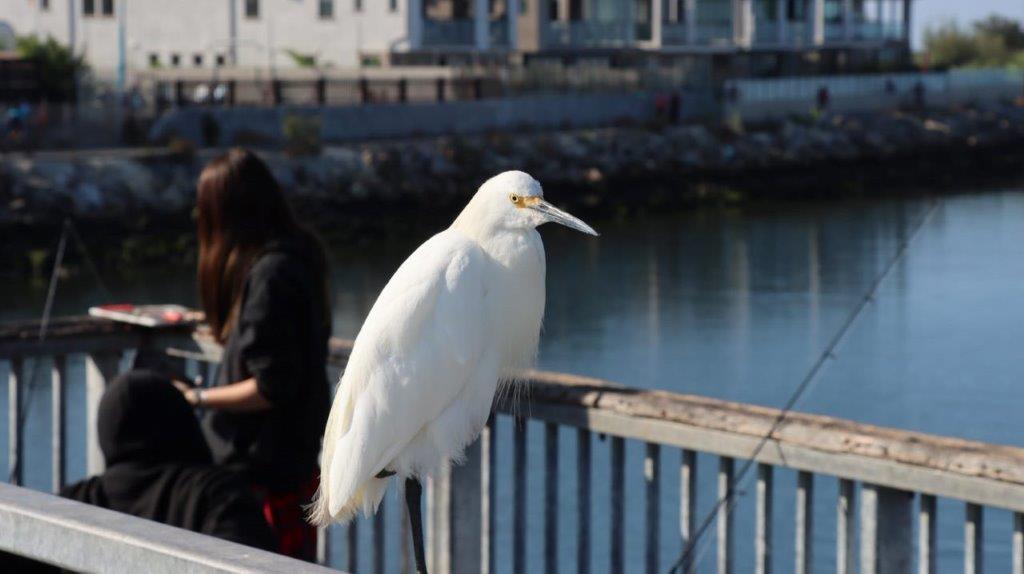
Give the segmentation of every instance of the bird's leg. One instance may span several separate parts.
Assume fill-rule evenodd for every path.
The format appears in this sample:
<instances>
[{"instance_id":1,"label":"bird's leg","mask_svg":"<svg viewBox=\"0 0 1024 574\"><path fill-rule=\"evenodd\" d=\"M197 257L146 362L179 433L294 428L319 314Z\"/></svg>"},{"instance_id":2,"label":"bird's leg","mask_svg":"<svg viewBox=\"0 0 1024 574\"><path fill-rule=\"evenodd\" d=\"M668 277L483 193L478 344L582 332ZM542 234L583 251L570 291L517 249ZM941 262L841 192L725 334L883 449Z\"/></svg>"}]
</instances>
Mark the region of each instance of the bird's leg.
<instances>
[{"instance_id":1,"label":"bird's leg","mask_svg":"<svg viewBox=\"0 0 1024 574\"><path fill-rule=\"evenodd\" d=\"M416 567L417 574L427 574L427 568L425 562L422 522L421 507L422 486L417 479L411 477L406 479L405 484L405 493L407 508L411 526Z\"/></svg>"}]
</instances>

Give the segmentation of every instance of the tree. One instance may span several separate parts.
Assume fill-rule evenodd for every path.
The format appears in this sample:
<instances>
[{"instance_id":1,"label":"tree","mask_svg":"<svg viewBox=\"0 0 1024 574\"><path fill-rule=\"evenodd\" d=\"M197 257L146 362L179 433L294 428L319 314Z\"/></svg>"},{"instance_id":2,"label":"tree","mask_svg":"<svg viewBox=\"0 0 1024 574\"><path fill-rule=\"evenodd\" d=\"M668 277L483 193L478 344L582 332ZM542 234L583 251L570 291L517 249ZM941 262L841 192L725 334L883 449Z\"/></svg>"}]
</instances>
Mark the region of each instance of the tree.
<instances>
[{"instance_id":1,"label":"tree","mask_svg":"<svg viewBox=\"0 0 1024 574\"><path fill-rule=\"evenodd\" d=\"M956 23L951 21L934 28L929 27L925 32L924 39L925 50L929 57L932 65L943 67L948 66L965 66L976 60L978 56L977 46L972 35L964 32Z\"/></svg>"},{"instance_id":2,"label":"tree","mask_svg":"<svg viewBox=\"0 0 1024 574\"><path fill-rule=\"evenodd\" d=\"M62 99L69 98L74 93L75 79L79 73L85 71L86 66L82 57L74 55L70 49L50 37L45 40L41 40L33 36L27 36L16 39L17 50L22 57L35 64L39 72L39 82L45 97Z\"/></svg>"}]
</instances>

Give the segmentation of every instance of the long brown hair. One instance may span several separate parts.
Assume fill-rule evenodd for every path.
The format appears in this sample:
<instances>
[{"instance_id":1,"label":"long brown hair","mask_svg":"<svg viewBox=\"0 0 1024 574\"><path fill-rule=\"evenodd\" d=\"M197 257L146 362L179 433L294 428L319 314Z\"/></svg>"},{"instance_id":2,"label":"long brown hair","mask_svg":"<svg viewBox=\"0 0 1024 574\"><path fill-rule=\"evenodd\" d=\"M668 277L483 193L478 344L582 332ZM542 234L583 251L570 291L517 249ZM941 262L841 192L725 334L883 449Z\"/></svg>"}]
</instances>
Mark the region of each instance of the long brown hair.
<instances>
[{"instance_id":1,"label":"long brown hair","mask_svg":"<svg viewBox=\"0 0 1024 574\"><path fill-rule=\"evenodd\" d=\"M197 193L197 226L199 246L198 271L199 293L206 316L216 339L222 343L227 339L236 318L242 290L249 270L255 260L272 241L289 238L300 239L314 249L317 278L321 285L325 306L327 301L325 258L319 241L298 224L276 180L264 162L248 150L235 148L211 161L204 169L199 178Z\"/></svg>"}]
</instances>

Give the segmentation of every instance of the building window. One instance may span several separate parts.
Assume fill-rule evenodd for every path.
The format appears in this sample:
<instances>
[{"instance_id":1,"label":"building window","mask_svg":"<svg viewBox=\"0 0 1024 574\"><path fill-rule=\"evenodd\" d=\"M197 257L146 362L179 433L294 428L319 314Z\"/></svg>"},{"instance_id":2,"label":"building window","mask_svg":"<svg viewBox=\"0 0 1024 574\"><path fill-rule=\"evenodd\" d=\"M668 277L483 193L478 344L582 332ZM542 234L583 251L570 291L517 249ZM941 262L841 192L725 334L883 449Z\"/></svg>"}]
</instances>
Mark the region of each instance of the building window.
<instances>
[{"instance_id":1,"label":"building window","mask_svg":"<svg viewBox=\"0 0 1024 574\"><path fill-rule=\"evenodd\" d=\"M180 55L176 53L172 53L170 57L170 62L172 67L178 67L180 64Z\"/></svg>"},{"instance_id":2,"label":"building window","mask_svg":"<svg viewBox=\"0 0 1024 574\"><path fill-rule=\"evenodd\" d=\"M318 12L319 18L324 19L330 19L334 17L334 0L319 0L318 7Z\"/></svg>"},{"instance_id":3,"label":"building window","mask_svg":"<svg viewBox=\"0 0 1024 574\"><path fill-rule=\"evenodd\" d=\"M40 3L40 9L43 11L49 11L50 7L50 3L49 0L41 0Z\"/></svg>"},{"instance_id":4,"label":"building window","mask_svg":"<svg viewBox=\"0 0 1024 574\"><path fill-rule=\"evenodd\" d=\"M215 59L216 65L217 67L221 67L225 65L226 61L225 56L222 54L217 54Z\"/></svg>"},{"instance_id":5,"label":"building window","mask_svg":"<svg viewBox=\"0 0 1024 574\"><path fill-rule=\"evenodd\" d=\"M112 16L114 13L114 0L102 0L102 15L107 16Z\"/></svg>"},{"instance_id":6,"label":"building window","mask_svg":"<svg viewBox=\"0 0 1024 574\"><path fill-rule=\"evenodd\" d=\"M362 0L354 0L354 11L357 12L362 12L363 8L363 4Z\"/></svg>"},{"instance_id":7,"label":"building window","mask_svg":"<svg viewBox=\"0 0 1024 574\"><path fill-rule=\"evenodd\" d=\"M245 0L244 5L244 10L246 18L259 18L259 0Z\"/></svg>"},{"instance_id":8,"label":"building window","mask_svg":"<svg viewBox=\"0 0 1024 574\"><path fill-rule=\"evenodd\" d=\"M91 16L95 14L95 0L83 0L82 11L84 16Z\"/></svg>"},{"instance_id":9,"label":"building window","mask_svg":"<svg viewBox=\"0 0 1024 574\"><path fill-rule=\"evenodd\" d=\"M397 5L397 0L389 0L389 11L392 12L396 12L398 8Z\"/></svg>"},{"instance_id":10,"label":"building window","mask_svg":"<svg viewBox=\"0 0 1024 574\"><path fill-rule=\"evenodd\" d=\"M148 57L149 64L150 68L160 68L160 61L158 53L150 53Z\"/></svg>"},{"instance_id":11,"label":"building window","mask_svg":"<svg viewBox=\"0 0 1024 574\"><path fill-rule=\"evenodd\" d=\"M203 63L203 55L201 54L194 54L193 59L193 63L195 67L202 67Z\"/></svg>"}]
</instances>

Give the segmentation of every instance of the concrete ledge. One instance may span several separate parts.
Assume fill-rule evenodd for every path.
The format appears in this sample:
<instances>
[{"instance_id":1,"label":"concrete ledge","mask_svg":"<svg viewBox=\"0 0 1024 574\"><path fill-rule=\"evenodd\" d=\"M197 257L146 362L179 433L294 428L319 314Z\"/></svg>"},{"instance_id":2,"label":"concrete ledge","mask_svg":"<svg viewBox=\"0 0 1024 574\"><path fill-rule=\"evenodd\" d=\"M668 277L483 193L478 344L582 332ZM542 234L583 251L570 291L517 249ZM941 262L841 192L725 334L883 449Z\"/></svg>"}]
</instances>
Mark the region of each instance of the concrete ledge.
<instances>
[{"instance_id":1,"label":"concrete ledge","mask_svg":"<svg viewBox=\"0 0 1024 574\"><path fill-rule=\"evenodd\" d=\"M0 483L0 550L75 571L135 574L142 571L154 574L287 572L294 574L338 572L329 569L283 556L132 516L23 488Z\"/></svg>"}]
</instances>

